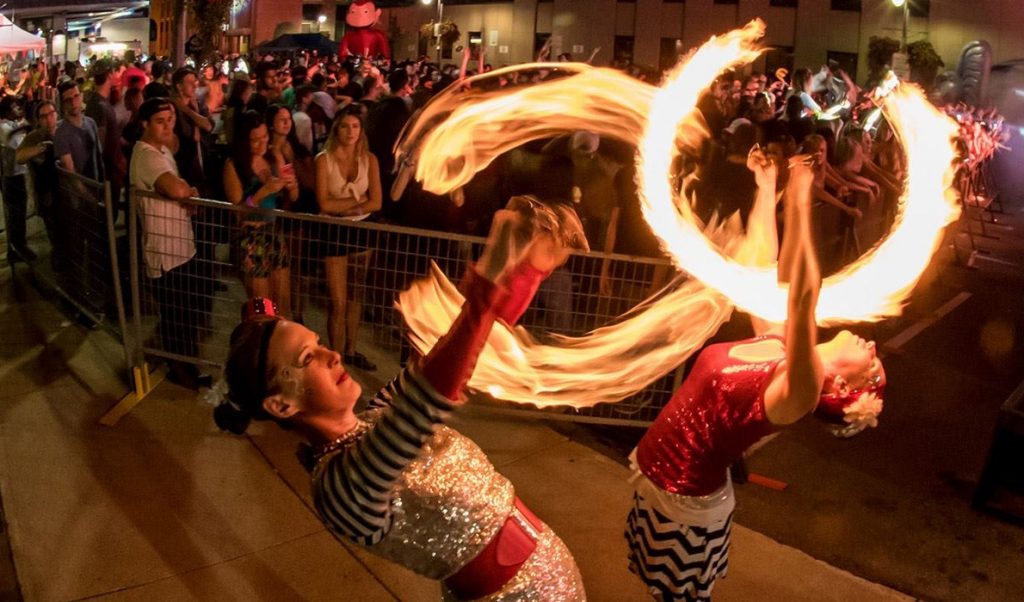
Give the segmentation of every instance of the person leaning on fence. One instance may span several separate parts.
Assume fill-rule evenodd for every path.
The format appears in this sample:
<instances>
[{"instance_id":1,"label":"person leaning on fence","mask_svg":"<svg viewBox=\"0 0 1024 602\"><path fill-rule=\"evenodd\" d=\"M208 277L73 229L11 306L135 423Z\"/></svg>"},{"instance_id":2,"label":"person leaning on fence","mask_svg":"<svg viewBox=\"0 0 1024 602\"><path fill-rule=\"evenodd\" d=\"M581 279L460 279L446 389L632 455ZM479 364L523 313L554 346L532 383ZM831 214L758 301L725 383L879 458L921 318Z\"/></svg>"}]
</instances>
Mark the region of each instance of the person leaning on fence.
<instances>
[{"instance_id":1,"label":"person leaning on fence","mask_svg":"<svg viewBox=\"0 0 1024 602\"><path fill-rule=\"evenodd\" d=\"M362 221L381 209L382 193L378 160L370 151L359 108L352 106L338 113L333 123L323 151L316 158L316 198L321 213L352 221ZM330 311L328 317L328 333L331 346L342 352L346 363L364 370L375 371L376 365L356 350L357 331L360 324L364 289L373 250L363 248L351 242L361 231L332 224L322 224L320 230L314 234L318 244L317 254L323 257L330 298Z\"/></svg>"},{"instance_id":2,"label":"person leaning on fence","mask_svg":"<svg viewBox=\"0 0 1024 602\"><path fill-rule=\"evenodd\" d=\"M16 97L8 96L0 100L0 156L2 160L2 189L4 215L7 232L7 259L9 264L17 260L30 261L35 260L35 255L27 245L26 217L27 203L26 166L16 161L16 151L24 138L29 127L23 116L23 112Z\"/></svg>"},{"instance_id":3,"label":"person leaning on fence","mask_svg":"<svg viewBox=\"0 0 1024 602\"><path fill-rule=\"evenodd\" d=\"M230 157L225 163L223 173L226 199L234 205L242 205L254 209L288 209L298 198L299 188L293 167L269 153L269 133L262 114L247 110L238 121L235 139ZM253 211L241 216L239 247L246 290L249 297L277 297L283 315L290 316L290 261L287 244L274 217Z\"/></svg>"},{"instance_id":4,"label":"person leaning on fence","mask_svg":"<svg viewBox=\"0 0 1024 602\"><path fill-rule=\"evenodd\" d=\"M663 600L709 600L716 580L727 573L734 500L728 469L747 449L762 438L811 414L836 425L835 435L848 437L877 424L886 375L873 345L845 330L829 341L818 344L815 311L821 280L811 236L810 216L814 173L809 156L791 162L786 197L785 233L778 265L779 275L789 281L788 311L782 337L774 334L709 346L699 355L689 375L630 455L635 494L625 531L629 547L629 568L643 580L655 598ZM750 161L760 190L775 190L776 166L760 151L754 151ZM750 217L775 232L773 212Z\"/></svg>"},{"instance_id":5,"label":"person leaning on fence","mask_svg":"<svg viewBox=\"0 0 1024 602\"><path fill-rule=\"evenodd\" d=\"M45 100L38 103L35 109L35 128L25 136L17 150L16 159L17 163L27 165L30 185L34 197L37 213L42 217L51 246L50 263L55 272L59 274L65 269L64 258L59 250L63 248L63 235L58 229L58 223L54 215L54 191L56 183L56 174L53 138L57 127L57 112L54 103Z\"/></svg>"},{"instance_id":6,"label":"person leaning on fence","mask_svg":"<svg viewBox=\"0 0 1024 602\"><path fill-rule=\"evenodd\" d=\"M201 288L197 282L196 249L191 215L193 208L180 202L197 193L180 175L169 146L174 139L175 106L166 98L153 98L145 101L139 109L138 117L144 128L142 136L134 147L129 171L131 184L136 190L156 193L164 198L140 197L139 212L142 218L143 255L147 277L151 279L153 294L159 306L160 317L158 331L163 351L189 358L197 358L199 351L199 328L202 318L203 299L196 298ZM201 375L194 364L174 359L170 361L169 380L193 389L209 385L210 377Z\"/></svg>"},{"instance_id":7,"label":"person leaning on fence","mask_svg":"<svg viewBox=\"0 0 1024 602\"><path fill-rule=\"evenodd\" d=\"M481 259L468 271L464 288L465 304L446 335L424 356L408 366L375 396L364 413L353 412L362 390L346 370L338 353L320 344L318 336L302 325L272 316L268 304L252 304L263 314L244 321L233 331L225 371L230 398L215 409L214 417L220 428L242 434L251 419L271 420L305 438L300 457L311 472L314 504L322 521L334 532L380 556L430 578L443 581L444 599L531 600L542 602L572 602L586 599L576 563L562 541L517 499L512 484L498 472L478 446L443 423L465 402L463 390L495 319L513 322L522 314L543 278L566 259L569 247L582 241L582 229L572 212L555 213L520 197L509 204L517 210L499 211Z\"/></svg>"}]
</instances>

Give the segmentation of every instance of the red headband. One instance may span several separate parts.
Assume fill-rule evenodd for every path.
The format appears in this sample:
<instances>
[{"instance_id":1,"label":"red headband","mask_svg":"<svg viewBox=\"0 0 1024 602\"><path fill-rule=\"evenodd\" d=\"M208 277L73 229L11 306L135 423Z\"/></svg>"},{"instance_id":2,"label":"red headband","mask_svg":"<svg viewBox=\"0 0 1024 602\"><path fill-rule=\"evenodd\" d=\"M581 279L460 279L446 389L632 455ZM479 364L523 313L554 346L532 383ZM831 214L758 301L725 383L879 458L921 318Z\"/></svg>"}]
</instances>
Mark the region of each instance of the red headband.
<instances>
[{"instance_id":1,"label":"red headband","mask_svg":"<svg viewBox=\"0 0 1024 602\"><path fill-rule=\"evenodd\" d=\"M871 393L882 399L886 385L886 381L883 377L877 384L872 384L843 393L833 392L821 394L817 405L813 413L818 418L826 422L837 424L845 424L845 408L858 401L862 395Z\"/></svg>"}]
</instances>

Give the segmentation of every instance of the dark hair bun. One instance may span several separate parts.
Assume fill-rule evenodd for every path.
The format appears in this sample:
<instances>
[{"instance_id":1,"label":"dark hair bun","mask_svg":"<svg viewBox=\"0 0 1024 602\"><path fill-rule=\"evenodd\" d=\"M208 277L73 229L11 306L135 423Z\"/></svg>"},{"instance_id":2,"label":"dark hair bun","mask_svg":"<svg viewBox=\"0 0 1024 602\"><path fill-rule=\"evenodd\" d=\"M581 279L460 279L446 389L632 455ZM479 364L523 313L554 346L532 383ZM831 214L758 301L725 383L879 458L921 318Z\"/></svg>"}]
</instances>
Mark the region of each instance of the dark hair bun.
<instances>
[{"instance_id":1,"label":"dark hair bun","mask_svg":"<svg viewBox=\"0 0 1024 602\"><path fill-rule=\"evenodd\" d=\"M217 426L222 430L238 435L244 435L251 420L247 414L241 411L228 402L224 402L215 407L213 413L213 419Z\"/></svg>"}]
</instances>

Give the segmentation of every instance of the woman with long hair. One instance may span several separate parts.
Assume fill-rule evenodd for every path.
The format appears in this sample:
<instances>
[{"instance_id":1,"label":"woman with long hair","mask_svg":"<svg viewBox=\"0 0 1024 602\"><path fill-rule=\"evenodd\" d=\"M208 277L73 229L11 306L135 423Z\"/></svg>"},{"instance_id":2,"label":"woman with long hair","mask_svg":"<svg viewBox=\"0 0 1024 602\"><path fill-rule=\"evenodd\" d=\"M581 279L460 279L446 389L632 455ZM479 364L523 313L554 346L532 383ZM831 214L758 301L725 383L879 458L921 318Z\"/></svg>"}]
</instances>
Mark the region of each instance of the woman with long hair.
<instances>
[{"instance_id":1,"label":"woman with long hair","mask_svg":"<svg viewBox=\"0 0 1024 602\"><path fill-rule=\"evenodd\" d=\"M333 122L323 150L316 158L316 198L320 213L340 217L347 220L360 221L381 209L382 195L378 159L370 152L359 106L352 106L339 113ZM365 370L375 370L376 366L355 348L361 315L363 289L372 255L372 249L363 249L348 242L356 233L351 228L329 228L320 238L330 299L330 309L328 317L328 334L331 347L342 352L346 364Z\"/></svg>"},{"instance_id":2,"label":"woman with long hair","mask_svg":"<svg viewBox=\"0 0 1024 602\"><path fill-rule=\"evenodd\" d=\"M254 317L243 321L233 332L225 370L230 397L213 411L218 427L241 435L251 419L270 420L304 438L301 456L311 473L314 505L322 521L335 533L377 555L441 582L445 600L576 602L586 598L576 563L562 541L520 501L511 483L495 469L478 445L443 423L466 401L462 392L496 318L513 323L523 313L544 277L566 260L569 246L583 240L581 227L571 210L557 212L521 198L518 211L498 211L483 255L468 272L463 289L467 301L448 332L426 355L411 363L370 401L367 411L354 413L362 390L346 370L338 353L321 344L316 333L294 322L274 317L271 304L250 303Z\"/></svg>"},{"instance_id":3,"label":"woman with long hair","mask_svg":"<svg viewBox=\"0 0 1024 602\"><path fill-rule=\"evenodd\" d=\"M246 79L236 79L232 80L225 108L221 115L222 121L221 142L229 147L233 147L236 123L244 111L253 93L251 83Z\"/></svg>"},{"instance_id":4,"label":"woman with long hair","mask_svg":"<svg viewBox=\"0 0 1024 602\"><path fill-rule=\"evenodd\" d=\"M289 208L290 211L304 213L317 213L317 206L315 192L316 177L314 159L311 153L299 142L291 111L282 104L273 104L266 110L265 121L270 135L269 154L274 160L275 164L282 165L282 173L294 175L298 185L298 196ZM303 323L303 298L300 281L305 272L314 270L308 270L308 262L301 261L309 256L308 249L304 249L304 242L310 240L311 229L309 223L298 220L285 220L282 229L291 257L296 259L291 266L291 291L290 296L293 321Z\"/></svg>"},{"instance_id":5,"label":"woman with long hair","mask_svg":"<svg viewBox=\"0 0 1024 602\"><path fill-rule=\"evenodd\" d=\"M269 152L269 133L262 116L249 110L240 116L234 145L224 167L224 187L227 200L236 206L241 204L254 209L288 209L298 197L299 189L295 174L288 170L282 160ZM241 224L240 249L243 274L248 297L277 297L283 315L290 316L290 281L289 258L286 244L272 216L254 212L243 216Z\"/></svg>"}]
</instances>

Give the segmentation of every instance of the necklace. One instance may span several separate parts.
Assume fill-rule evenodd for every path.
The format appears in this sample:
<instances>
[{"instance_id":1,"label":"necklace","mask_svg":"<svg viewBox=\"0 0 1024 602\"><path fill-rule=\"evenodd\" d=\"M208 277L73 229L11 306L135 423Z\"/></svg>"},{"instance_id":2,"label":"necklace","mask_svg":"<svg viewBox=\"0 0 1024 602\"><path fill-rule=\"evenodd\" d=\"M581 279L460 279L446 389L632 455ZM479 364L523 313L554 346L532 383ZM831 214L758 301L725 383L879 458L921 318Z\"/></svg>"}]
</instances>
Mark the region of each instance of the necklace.
<instances>
[{"instance_id":1,"label":"necklace","mask_svg":"<svg viewBox=\"0 0 1024 602\"><path fill-rule=\"evenodd\" d=\"M357 424L352 429L340 436L328 442L313 448L313 453L314 457L317 461L328 454L340 449L347 447L359 440L369 429L370 425L366 422L357 419Z\"/></svg>"}]
</instances>

